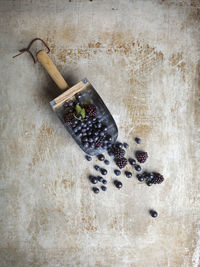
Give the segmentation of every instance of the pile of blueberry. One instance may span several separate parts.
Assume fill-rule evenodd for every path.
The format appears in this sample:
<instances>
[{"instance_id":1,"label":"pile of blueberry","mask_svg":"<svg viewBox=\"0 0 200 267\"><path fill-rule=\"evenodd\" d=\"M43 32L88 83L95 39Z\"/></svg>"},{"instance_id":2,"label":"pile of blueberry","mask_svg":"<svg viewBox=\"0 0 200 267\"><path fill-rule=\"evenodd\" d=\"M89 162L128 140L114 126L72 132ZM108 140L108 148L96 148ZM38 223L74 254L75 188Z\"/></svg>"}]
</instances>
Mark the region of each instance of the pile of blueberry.
<instances>
[{"instance_id":1,"label":"pile of blueberry","mask_svg":"<svg viewBox=\"0 0 200 267\"><path fill-rule=\"evenodd\" d=\"M63 106L64 108L63 112L63 116L66 126L70 127L74 133L79 139L85 148L97 149L100 147L104 149L109 149L112 145L112 136L108 132L108 128L106 124L102 120L102 118L98 117L98 110L96 106L92 104L88 101L81 101L81 95L77 95L76 100L72 100L65 102Z\"/></svg>"}]
</instances>

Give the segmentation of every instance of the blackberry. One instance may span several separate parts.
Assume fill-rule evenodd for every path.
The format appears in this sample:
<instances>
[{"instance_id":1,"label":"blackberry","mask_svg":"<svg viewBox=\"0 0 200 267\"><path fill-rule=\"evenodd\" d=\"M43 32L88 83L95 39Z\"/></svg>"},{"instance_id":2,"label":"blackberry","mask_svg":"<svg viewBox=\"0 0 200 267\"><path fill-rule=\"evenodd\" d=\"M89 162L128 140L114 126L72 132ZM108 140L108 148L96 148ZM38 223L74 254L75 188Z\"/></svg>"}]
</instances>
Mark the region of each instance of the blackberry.
<instances>
[{"instance_id":1,"label":"blackberry","mask_svg":"<svg viewBox=\"0 0 200 267\"><path fill-rule=\"evenodd\" d=\"M93 187L92 189L95 194L99 193L99 189L97 187Z\"/></svg>"},{"instance_id":2,"label":"blackberry","mask_svg":"<svg viewBox=\"0 0 200 267\"><path fill-rule=\"evenodd\" d=\"M127 164L127 159L124 157L120 158L116 158L116 160L115 158L116 164L120 169L124 168Z\"/></svg>"},{"instance_id":3,"label":"blackberry","mask_svg":"<svg viewBox=\"0 0 200 267\"><path fill-rule=\"evenodd\" d=\"M65 124L68 126L72 124L72 122L74 119L73 113L69 113L65 116L64 121L65 119Z\"/></svg>"},{"instance_id":4,"label":"blackberry","mask_svg":"<svg viewBox=\"0 0 200 267\"><path fill-rule=\"evenodd\" d=\"M121 148L118 148L118 147L114 149L114 154L115 158L120 158L124 157L125 153L125 150Z\"/></svg>"},{"instance_id":5,"label":"blackberry","mask_svg":"<svg viewBox=\"0 0 200 267\"><path fill-rule=\"evenodd\" d=\"M95 106L91 104L89 104L85 109L86 113L90 116L95 117L97 115L97 111Z\"/></svg>"},{"instance_id":6,"label":"blackberry","mask_svg":"<svg viewBox=\"0 0 200 267\"><path fill-rule=\"evenodd\" d=\"M136 157L138 162L143 163L147 160L148 156L147 152L141 151L137 151L136 153Z\"/></svg>"},{"instance_id":7,"label":"blackberry","mask_svg":"<svg viewBox=\"0 0 200 267\"><path fill-rule=\"evenodd\" d=\"M132 173L128 171L125 171L125 174L127 178L131 178L132 177Z\"/></svg>"},{"instance_id":8,"label":"blackberry","mask_svg":"<svg viewBox=\"0 0 200 267\"><path fill-rule=\"evenodd\" d=\"M153 178L151 180L152 183L155 184L159 184L163 182L164 181L164 177L159 173L155 173Z\"/></svg>"}]
</instances>

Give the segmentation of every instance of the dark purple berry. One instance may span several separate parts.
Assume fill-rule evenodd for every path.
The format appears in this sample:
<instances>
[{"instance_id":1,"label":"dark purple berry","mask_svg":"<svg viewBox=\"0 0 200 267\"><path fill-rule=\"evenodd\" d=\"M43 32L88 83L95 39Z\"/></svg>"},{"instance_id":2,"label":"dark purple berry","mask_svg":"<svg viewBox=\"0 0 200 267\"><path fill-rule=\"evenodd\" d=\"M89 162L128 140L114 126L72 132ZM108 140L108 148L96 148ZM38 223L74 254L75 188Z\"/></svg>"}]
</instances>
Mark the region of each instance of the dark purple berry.
<instances>
[{"instance_id":1,"label":"dark purple berry","mask_svg":"<svg viewBox=\"0 0 200 267\"><path fill-rule=\"evenodd\" d=\"M119 189L123 187L121 186L123 186L121 182L117 180L114 181L115 186Z\"/></svg>"},{"instance_id":2,"label":"dark purple berry","mask_svg":"<svg viewBox=\"0 0 200 267\"><path fill-rule=\"evenodd\" d=\"M131 178L132 177L132 173L128 171L125 171L125 174L127 178Z\"/></svg>"},{"instance_id":3,"label":"dark purple berry","mask_svg":"<svg viewBox=\"0 0 200 267\"><path fill-rule=\"evenodd\" d=\"M123 144L119 142L117 142L116 145L117 148L122 148L123 146Z\"/></svg>"},{"instance_id":4,"label":"dark purple berry","mask_svg":"<svg viewBox=\"0 0 200 267\"><path fill-rule=\"evenodd\" d=\"M89 161L93 160L92 159L92 157L87 155L84 157Z\"/></svg>"},{"instance_id":5,"label":"dark purple berry","mask_svg":"<svg viewBox=\"0 0 200 267\"><path fill-rule=\"evenodd\" d=\"M106 175L107 174L107 170L103 168L101 168L101 173L102 175Z\"/></svg>"},{"instance_id":6,"label":"dark purple berry","mask_svg":"<svg viewBox=\"0 0 200 267\"><path fill-rule=\"evenodd\" d=\"M108 165L111 163L107 160L104 160L104 162L107 166Z\"/></svg>"},{"instance_id":7,"label":"dark purple berry","mask_svg":"<svg viewBox=\"0 0 200 267\"><path fill-rule=\"evenodd\" d=\"M92 189L95 194L99 193L99 189L97 187L93 187Z\"/></svg>"},{"instance_id":8,"label":"dark purple berry","mask_svg":"<svg viewBox=\"0 0 200 267\"><path fill-rule=\"evenodd\" d=\"M143 176L139 176L138 179L138 181L143 182L145 180Z\"/></svg>"},{"instance_id":9,"label":"dark purple berry","mask_svg":"<svg viewBox=\"0 0 200 267\"><path fill-rule=\"evenodd\" d=\"M105 186L101 186L101 189L104 191L108 190L107 189L107 187Z\"/></svg>"},{"instance_id":10,"label":"dark purple berry","mask_svg":"<svg viewBox=\"0 0 200 267\"><path fill-rule=\"evenodd\" d=\"M141 151L136 151L135 155L136 153L136 157L138 161L138 162L143 163L147 160L148 156L147 152Z\"/></svg>"},{"instance_id":11,"label":"dark purple berry","mask_svg":"<svg viewBox=\"0 0 200 267\"><path fill-rule=\"evenodd\" d=\"M155 218L159 215L158 214L156 211L152 210L150 210L150 215L154 218Z\"/></svg>"},{"instance_id":12,"label":"dark purple berry","mask_svg":"<svg viewBox=\"0 0 200 267\"><path fill-rule=\"evenodd\" d=\"M114 154L112 150L108 150L108 155L110 156L114 156Z\"/></svg>"},{"instance_id":13,"label":"dark purple berry","mask_svg":"<svg viewBox=\"0 0 200 267\"><path fill-rule=\"evenodd\" d=\"M115 175L117 176L121 175L121 171L119 170L114 170Z\"/></svg>"},{"instance_id":14,"label":"dark purple berry","mask_svg":"<svg viewBox=\"0 0 200 267\"><path fill-rule=\"evenodd\" d=\"M71 99L68 103L68 106L71 107L75 104L74 103Z\"/></svg>"}]
</instances>

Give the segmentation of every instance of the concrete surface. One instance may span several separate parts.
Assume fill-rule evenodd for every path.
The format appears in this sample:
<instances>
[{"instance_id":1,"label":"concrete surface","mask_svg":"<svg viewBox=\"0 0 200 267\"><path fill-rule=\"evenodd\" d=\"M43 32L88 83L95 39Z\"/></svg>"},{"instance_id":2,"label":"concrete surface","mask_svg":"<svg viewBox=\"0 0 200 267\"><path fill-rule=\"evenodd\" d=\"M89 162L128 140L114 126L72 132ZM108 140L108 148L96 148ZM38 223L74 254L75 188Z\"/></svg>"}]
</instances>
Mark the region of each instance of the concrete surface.
<instances>
[{"instance_id":1,"label":"concrete surface","mask_svg":"<svg viewBox=\"0 0 200 267\"><path fill-rule=\"evenodd\" d=\"M157 1L117 0L113 1L83 0L4 1L0 0L0 28L1 138L1 164L0 225L1 229L0 248L0 267L60 266L149 267L199 267L200 231L199 223L200 219L199 147L200 106L200 46L200 1ZM143 139L141 147L150 153L146 168L160 171L165 177L165 183L150 188L137 182L135 178L129 179L121 176L124 186L121 191L116 190L112 184L114 163L109 167L108 182L108 192L95 195L91 192L87 176L94 171L92 167L96 159L89 163L84 160L84 155L64 129L52 111L48 103L53 97L56 87L39 64L34 65L28 53L12 60L18 49L28 46L30 40L36 37L40 37L47 41L51 49L51 57L71 85L76 83L85 76L90 80L103 98L111 111L119 127L119 139L131 144L127 154L131 155L137 147L132 138L137 135ZM150 208L156 209L160 215L155 220L147 214Z\"/></svg>"}]
</instances>

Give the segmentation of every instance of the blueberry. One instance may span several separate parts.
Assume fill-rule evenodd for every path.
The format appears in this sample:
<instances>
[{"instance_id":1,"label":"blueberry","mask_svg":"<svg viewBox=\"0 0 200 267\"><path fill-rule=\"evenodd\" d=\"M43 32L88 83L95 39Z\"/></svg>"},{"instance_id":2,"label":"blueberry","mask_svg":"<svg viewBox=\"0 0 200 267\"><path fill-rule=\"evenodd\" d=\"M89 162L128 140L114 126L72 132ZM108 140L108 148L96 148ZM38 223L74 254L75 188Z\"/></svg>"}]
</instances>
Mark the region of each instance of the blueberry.
<instances>
[{"instance_id":1,"label":"blueberry","mask_svg":"<svg viewBox=\"0 0 200 267\"><path fill-rule=\"evenodd\" d=\"M88 142L84 142L83 144L85 148L88 148L89 147L89 143Z\"/></svg>"},{"instance_id":2,"label":"blueberry","mask_svg":"<svg viewBox=\"0 0 200 267\"><path fill-rule=\"evenodd\" d=\"M100 161L104 161L105 159L104 155L100 154L99 156L98 154L98 158Z\"/></svg>"},{"instance_id":3,"label":"blueberry","mask_svg":"<svg viewBox=\"0 0 200 267\"><path fill-rule=\"evenodd\" d=\"M139 165L135 165L135 170L137 171L141 171L141 166Z\"/></svg>"},{"instance_id":4,"label":"blueberry","mask_svg":"<svg viewBox=\"0 0 200 267\"><path fill-rule=\"evenodd\" d=\"M156 211L152 210L148 211L150 212L150 215L154 218L158 216L158 213Z\"/></svg>"},{"instance_id":5,"label":"blueberry","mask_svg":"<svg viewBox=\"0 0 200 267\"><path fill-rule=\"evenodd\" d=\"M110 156L114 156L114 154L112 150L108 150L108 155Z\"/></svg>"},{"instance_id":6,"label":"blueberry","mask_svg":"<svg viewBox=\"0 0 200 267\"><path fill-rule=\"evenodd\" d=\"M152 186L152 182L151 181L147 181L147 185L150 186Z\"/></svg>"},{"instance_id":7,"label":"blueberry","mask_svg":"<svg viewBox=\"0 0 200 267\"><path fill-rule=\"evenodd\" d=\"M82 96L79 94L77 94L76 97L77 100L80 100Z\"/></svg>"},{"instance_id":8,"label":"blueberry","mask_svg":"<svg viewBox=\"0 0 200 267\"><path fill-rule=\"evenodd\" d=\"M117 180L114 181L115 186L119 189L123 187L121 186L123 186L121 182Z\"/></svg>"},{"instance_id":9,"label":"blueberry","mask_svg":"<svg viewBox=\"0 0 200 267\"><path fill-rule=\"evenodd\" d=\"M92 135L92 132L91 131L87 131L87 135L90 136Z\"/></svg>"},{"instance_id":10,"label":"blueberry","mask_svg":"<svg viewBox=\"0 0 200 267\"><path fill-rule=\"evenodd\" d=\"M104 160L104 162L107 166L108 165L111 163L107 160Z\"/></svg>"},{"instance_id":11,"label":"blueberry","mask_svg":"<svg viewBox=\"0 0 200 267\"><path fill-rule=\"evenodd\" d=\"M119 170L114 170L115 175L117 176L121 175L121 171Z\"/></svg>"},{"instance_id":12,"label":"blueberry","mask_svg":"<svg viewBox=\"0 0 200 267\"><path fill-rule=\"evenodd\" d=\"M102 147L104 150L107 150L107 145L104 144Z\"/></svg>"},{"instance_id":13,"label":"blueberry","mask_svg":"<svg viewBox=\"0 0 200 267\"><path fill-rule=\"evenodd\" d=\"M63 107L66 108L68 107L68 102L66 102L68 101L64 102Z\"/></svg>"},{"instance_id":14,"label":"blueberry","mask_svg":"<svg viewBox=\"0 0 200 267\"><path fill-rule=\"evenodd\" d=\"M81 113L80 115L79 113L76 117L80 120L81 119L82 119Z\"/></svg>"},{"instance_id":15,"label":"blueberry","mask_svg":"<svg viewBox=\"0 0 200 267\"><path fill-rule=\"evenodd\" d=\"M101 173L102 175L106 175L107 174L107 170L103 168L101 168Z\"/></svg>"},{"instance_id":16,"label":"blueberry","mask_svg":"<svg viewBox=\"0 0 200 267\"><path fill-rule=\"evenodd\" d=\"M107 187L105 186L101 186L101 189L104 191L108 190L107 189Z\"/></svg>"},{"instance_id":17,"label":"blueberry","mask_svg":"<svg viewBox=\"0 0 200 267\"><path fill-rule=\"evenodd\" d=\"M131 178L132 177L132 173L128 171L125 171L125 174L127 178Z\"/></svg>"},{"instance_id":18,"label":"blueberry","mask_svg":"<svg viewBox=\"0 0 200 267\"><path fill-rule=\"evenodd\" d=\"M129 146L127 143L124 143L123 145L126 150Z\"/></svg>"},{"instance_id":19,"label":"blueberry","mask_svg":"<svg viewBox=\"0 0 200 267\"><path fill-rule=\"evenodd\" d=\"M82 133L79 131L76 133L79 138L83 137L82 136Z\"/></svg>"},{"instance_id":20,"label":"blueberry","mask_svg":"<svg viewBox=\"0 0 200 267\"><path fill-rule=\"evenodd\" d=\"M98 179L96 177L92 176L89 177L89 178L91 182L91 183L96 184L98 183Z\"/></svg>"},{"instance_id":21,"label":"blueberry","mask_svg":"<svg viewBox=\"0 0 200 267\"><path fill-rule=\"evenodd\" d=\"M93 138L90 137L88 140L90 144L91 143L93 142Z\"/></svg>"},{"instance_id":22,"label":"blueberry","mask_svg":"<svg viewBox=\"0 0 200 267\"><path fill-rule=\"evenodd\" d=\"M99 176L97 176L98 181L102 183L104 181L103 177Z\"/></svg>"},{"instance_id":23,"label":"blueberry","mask_svg":"<svg viewBox=\"0 0 200 267\"><path fill-rule=\"evenodd\" d=\"M82 138L83 142L88 142L88 138L86 136Z\"/></svg>"},{"instance_id":24,"label":"blueberry","mask_svg":"<svg viewBox=\"0 0 200 267\"><path fill-rule=\"evenodd\" d=\"M68 106L71 107L75 104L74 103L71 99L68 103Z\"/></svg>"},{"instance_id":25,"label":"blueberry","mask_svg":"<svg viewBox=\"0 0 200 267\"><path fill-rule=\"evenodd\" d=\"M132 158L129 158L128 160L131 165L135 165L136 164L136 160Z\"/></svg>"},{"instance_id":26,"label":"blueberry","mask_svg":"<svg viewBox=\"0 0 200 267\"><path fill-rule=\"evenodd\" d=\"M103 137L105 134L102 130L100 133L100 137L101 135Z\"/></svg>"},{"instance_id":27,"label":"blueberry","mask_svg":"<svg viewBox=\"0 0 200 267\"><path fill-rule=\"evenodd\" d=\"M137 137L136 136L135 140L137 144L141 144L141 139Z\"/></svg>"},{"instance_id":28,"label":"blueberry","mask_svg":"<svg viewBox=\"0 0 200 267\"><path fill-rule=\"evenodd\" d=\"M99 130L102 126L102 125L99 121L99 123L97 123L97 127Z\"/></svg>"},{"instance_id":29,"label":"blueberry","mask_svg":"<svg viewBox=\"0 0 200 267\"><path fill-rule=\"evenodd\" d=\"M96 118L95 117L91 120L94 122L96 122Z\"/></svg>"},{"instance_id":30,"label":"blueberry","mask_svg":"<svg viewBox=\"0 0 200 267\"><path fill-rule=\"evenodd\" d=\"M116 147L121 148L123 147L123 144L119 142L117 144L116 142Z\"/></svg>"},{"instance_id":31,"label":"blueberry","mask_svg":"<svg viewBox=\"0 0 200 267\"><path fill-rule=\"evenodd\" d=\"M107 180L103 179L102 183L105 184L107 184Z\"/></svg>"},{"instance_id":32,"label":"blueberry","mask_svg":"<svg viewBox=\"0 0 200 267\"><path fill-rule=\"evenodd\" d=\"M92 189L95 194L99 193L99 189L97 187L93 187Z\"/></svg>"},{"instance_id":33,"label":"blueberry","mask_svg":"<svg viewBox=\"0 0 200 267\"><path fill-rule=\"evenodd\" d=\"M145 180L143 176L139 176L138 179L138 181L143 182Z\"/></svg>"},{"instance_id":34,"label":"blueberry","mask_svg":"<svg viewBox=\"0 0 200 267\"><path fill-rule=\"evenodd\" d=\"M94 143L90 143L90 148L94 149L93 148L95 147Z\"/></svg>"},{"instance_id":35,"label":"blueberry","mask_svg":"<svg viewBox=\"0 0 200 267\"><path fill-rule=\"evenodd\" d=\"M108 128L104 126L103 128L102 126L102 131L106 132L108 129Z\"/></svg>"},{"instance_id":36,"label":"blueberry","mask_svg":"<svg viewBox=\"0 0 200 267\"><path fill-rule=\"evenodd\" d=\"M107 143L107 147L110 148L111 148L112 144L111 143Z\"/></svg>"},{"instance_id":37,"label":"blueberry","mask_svg":"<svg viewBox=\"0 0 200 267\"><path fill-rule=\"evenodd\" d=\"M154 177L154 173L150 173L149 176L150 179L153 179Z\"/></svg>"},{"instance_id":38,"label":"blueberry","mask_svg":"<svg viewBox=\"0 0 200 267\"><path fill-rule=\"evenodd\" d=\"M86 129L84 128L82 128L81 131L82 133L86 133Z\"/></svg>"},{"instance_id":39,"label":"blueberry","mask_svg":"<svg viewBox=\"0 0 200 267\"><path fill-rule=\"evenodd\" d=\"M95 165L94 168L95 170L100 171L100 167L97 165Z\"/></svg>"},{"instance_id":40,"label":"blueberry","mask_svg":"<svg viewBox=\"0 0 200 267\"><path fill-rule=\"evenodd\" d=\"M95 136L94 139L95 143L99 138L98 136Z\"/></svg>"},{"instance_id":41,"label":"blueberry","mask_svg":"<svg viewBox=\"0 0 200 267\"><path fill-rule=\"evenodd\" d=\"M84 157L89 161L93 160L92 159L92 157L87 155Z\"/></svg>"},{"instance_id":42,"label":"blueberry","mask_svg":"<svg viewBox=\"0 0 200 267\"><path fill-rule=\"evenodd\" d=\"M111 135L108 134L106 137L106 141L107 139L110 143L112 140L112 139Z\"/></svg>"}]
</instances>

